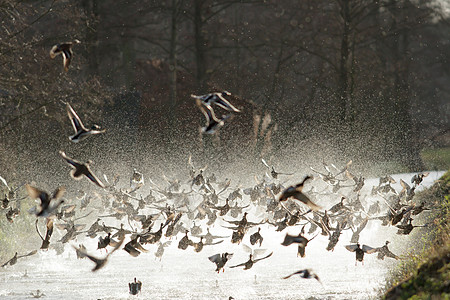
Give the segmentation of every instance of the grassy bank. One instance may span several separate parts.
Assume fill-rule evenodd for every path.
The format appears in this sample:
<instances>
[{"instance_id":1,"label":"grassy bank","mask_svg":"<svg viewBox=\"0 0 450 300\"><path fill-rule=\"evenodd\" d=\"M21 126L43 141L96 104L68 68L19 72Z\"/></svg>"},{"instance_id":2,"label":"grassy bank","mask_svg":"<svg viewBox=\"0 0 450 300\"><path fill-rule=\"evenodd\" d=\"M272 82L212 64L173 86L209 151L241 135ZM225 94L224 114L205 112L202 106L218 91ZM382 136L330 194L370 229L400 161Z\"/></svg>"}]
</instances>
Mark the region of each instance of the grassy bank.
<instances>
[{"instance_id":1,"label":"grassy bank","mask_svg":"<svg viewBox=\"0 0 450 300\"><path fill-rule=\"evenodd\" d=\"M383 297L383 299L412 299L416 300L421 299L450 299L450 241L449 237L450 233L449 227L450 213L450 171L443 175L439 181L431 188L416 195L416 204L425 201L427 206L437 207L435 211L422 218L429 224L427 233L420 236L416 235L411 237L412 242L410 254L406 256L408 258L400 262L390 279L390 287Z\"/></svg>"}]
</instances>

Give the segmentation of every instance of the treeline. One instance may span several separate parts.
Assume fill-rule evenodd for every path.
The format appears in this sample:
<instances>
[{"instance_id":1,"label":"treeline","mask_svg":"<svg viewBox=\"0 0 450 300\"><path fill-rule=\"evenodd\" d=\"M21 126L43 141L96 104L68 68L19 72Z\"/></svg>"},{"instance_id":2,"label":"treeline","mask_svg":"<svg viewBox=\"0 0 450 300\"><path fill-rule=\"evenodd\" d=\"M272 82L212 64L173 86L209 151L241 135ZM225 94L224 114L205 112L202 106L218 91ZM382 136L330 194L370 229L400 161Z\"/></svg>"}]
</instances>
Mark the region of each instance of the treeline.
<instances>
[{"instance_id":1,"label":"treeline","mask_svg":"<svg viewBox=\"0 0 450 300\"><path fill-rule=\"evenodd\" d=\"M42 132L64 133L67 121L60 100L69 101L88 122L105 119L101 116L107 111L110 119L120 123L125 119L132 119L133 144L145 147L151 142L154 153L183 148L214 156L214 148L233 153L242 146L247 149L244 156L281 158L295 153L308 156L312 150L328 158L393 161L406 168L417 170L423 168L418 152L424 147L437 145L436 138L448 133L449 103L449 22L441 7L432 0L304 0L300 1L256 0L193 0L123 1L101 0L65 1L4 1L0 2L1 33L0 46L0 125L2 166L6 152L16 148L25 157L30 146L19 146L30 141L40 142ZM197 129L205 121L188 95L206 93L214 90L227 90L237 97L231 99L245 110L229 122L217 136L201 136ZM51 60L47 53L55 43L79 39L81 44L74 46L74 58L68 73L64 73L59 58ZM60 146L59 137L46 142ZM127 97L139 99L130 101L134 107L127 107Z\"/></svg>"}]
</instances>

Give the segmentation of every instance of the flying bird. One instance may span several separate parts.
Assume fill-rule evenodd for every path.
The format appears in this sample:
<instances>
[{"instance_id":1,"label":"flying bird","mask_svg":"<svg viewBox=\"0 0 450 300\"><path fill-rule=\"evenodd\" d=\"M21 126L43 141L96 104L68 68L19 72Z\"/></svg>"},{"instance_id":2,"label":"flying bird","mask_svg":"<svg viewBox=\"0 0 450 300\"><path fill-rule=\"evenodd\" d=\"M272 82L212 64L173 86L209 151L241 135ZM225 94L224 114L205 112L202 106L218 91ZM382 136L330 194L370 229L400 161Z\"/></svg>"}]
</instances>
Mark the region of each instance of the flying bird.
<instances>
[{"instance_id":1,"label":"flying bird","mask_svg":"<svg viewBox=\"0 0 450 300\"><path fill-rule=\"evenodd\" d=\"M271 170L270 173L271 171L271 176L275 179L279 178L278 177L278 175L292 175L295 173L283 173L275 171L274 167L272 165L271 168L263 158L261 160L264 165L270 170Z\"/></svg>"},{"instance_id":2,"label":"flying bird","mask_svg":"<svg viewBox=\"0 0 450 300\"><path fill-rule=\"evenodd\" d=\"M72 48L74 44L78 44L82 42L76 39L72 42L70 42L60 43L53 46L50 51L50 56L53 60L57 55L61 54L63 57L63 65L65 72L67 72L72 59L73 53Z\"/></svg>"},{"instance_id":3,"label":"flying bird","mask_svg":"<svg viewBox=\"0 0 450 300\"><path fill-rule=\"evenodd\" d=\"M77 161L67 156L64 151L59 151L60 154L73 168L70 173L71 177L75 179L76 180L80 180L83 175L84 175L91 181L95 184L102 188L105 188L105 186L92 172L89 165L93 162L89 160L85 163L84 164Z\"/></svg>"},{"instance_id":4,"label":"flying bird","mask_svg":"<svg viewBox=\"0 0 450 300\"><path fill-rule=\"evenodd\" d=\"M361 249L359 242L355 245L346 245L345 247L348 251L353 252L355 252L356 257L355 266L357 263L357 261L363 262L361 263L364 264L363 259L364 259L364 255L365 253L370 254L377 252L377 249L363 244Z\"/></svg>"},{"instance_id":5,"label":"flying bird","mask_svg":"<svg viewBox=\"0 0 450 300\"><path fill-rule=\"evenodd\" d=\"M224 267L227 262L232 258L233 254L234 253L227 253L227 252L220 254L220 253L213 255L207 258L210 260L210 261L216 264L216 272L219 273L222 268L223 273L224 271Z\"/></svg>"},{"instance_id":6,"label":"flying bird","mask_svg":"<svg viewBox=\"0 0 450 300\"><path fill-rule=\"evenodd\" d=\"M92 128L88 129L83 125L83 124L81 120L69 103L66 103L66 108L68 116L72 124L75 134L69 137L69 138L72 142L77 143L82 140L86 139L87 137L91 135L100 134L105 132L105 130L101 130L99 126L95 124L90 127Z\"/></svg>"},{"instance_id":7,"label":"flying bird","mask_svg":"<svg viewBox=\"0 0 450 300\"><path fill-rule=\"evenodd\" d=\"M283 279L287 279L294 275L300 275L301 278L309 279L313 278L317 280L320 284L321 282L317 274L313 273L310 269L303 269L305 270L300 270L293 273L289 275L282 278Z\"/></svg>"},{"instance_id":8,"label":"flying bird","mask_svg":"<svg viewBox=\"0 0 450 300\"><path fill-rule=\"evenodd\" d=\"M204 105L204 103L198 99L196 99L196 104L201 111L204 115L206 119L207 122L205 126L201 128L202 133L211 134L215 133L218 129L224 125L224 121L228 119L230 117L229 115L225 116L223 114L222 118L217 118L212 107Z\"/></svg>"},{"instance_id":9,"label":"flying bird","mask_svg":"<svg viewBox=\"0 0 450 300\"><path fill-rule=\"evenodd\" d=\"M46 192L27 184L26 187L29 196L34 199L39 198L40 200L40 207L34 207L30 209L30 213L32 213L39 217L47 217L61 205L64 201L60 199L65 192L65 188L61 187L57 188L51 196Z\"/></svg>"},{"instance_id":10,"label":"flying bird","mask_svg":"<svg viewBox=\"0 0 450 300\"><path fill-rule=\"evenodd\" d=\"M314 211L318 211L321 207L312 202L306 195L302 193L302 192L305 182L313 178L314 177L308 176L306 176L303 180L303 181L298 184L294 186L290 186L283 191L279 198L279 202L284 201L292 197L302 202L308 206Z\"/></svg>"},{"instance_id":11,"label":"flying bird","mask_svg":"<svg viewBox=\"0 0 450 300\"><path fill-rule=\"evenodd\" d=\"M249 260L243 263L237 265L231 266L230 267L230 268L234 268L243 266L244 268L242 269L246 270L250 269L256 262L260 261L269 257L274 253L272 251L270 254L262 258L258 259L253 259L253 255L251 253L249 256Z\"/></svg>"},{"instance_id":12,"label":"flying bird","mask_svg":"<svg viewBox=\"0 0 450 300\"><path fill-rule=\"evenodd\" d=\"M80 248L73 246L77 253L81 253L83 255L88 258L95 263L95 267L91 270L94 272L100 269L105 266L110 255L116 251L118 249L119 249L122 244L124 240L125 239L123 239L118 242L110 253L103 258L98 258L93 256L89 254L84 250Z\"/></svg>"},{"instance_id":13,"label":"flying bird","mask_svg":"<svg viewBox=\"0 0 450 300\"><path fill-rule=\"evenodd\" d=\"M222 92L218 92L202 95L197 96L192 94L191 97L197 100L200 100L202 104L206 106L207 107L211 108L213 104L215 104L219 106L228 111L236 112L240 112L240 110L233 106L229 101L224 98L226 96L230 96L231 94L230 92L224 91Z\"/></svg>"}]
</instances>

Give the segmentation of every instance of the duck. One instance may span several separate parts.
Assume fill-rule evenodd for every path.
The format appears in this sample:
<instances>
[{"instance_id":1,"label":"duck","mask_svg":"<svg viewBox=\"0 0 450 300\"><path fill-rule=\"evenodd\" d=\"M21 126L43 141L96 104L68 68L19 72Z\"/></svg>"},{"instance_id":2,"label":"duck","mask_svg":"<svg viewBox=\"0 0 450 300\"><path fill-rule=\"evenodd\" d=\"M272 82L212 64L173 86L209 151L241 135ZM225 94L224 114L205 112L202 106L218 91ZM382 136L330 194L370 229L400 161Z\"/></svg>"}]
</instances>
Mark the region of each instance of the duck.
<instances>
[{"instance_id":1,"label":"duck","mask_svg":"<svg viewBox=\"0 0 450 300\"><path fill-rule=\"evenodd\" d=\"M194 251L198 253L198 252L202 252L200 251L202 250L204 245L203 241L203 237L200 237L200 241L197 243L193 243Z\"/></svg>"},{"instance_id":2,"label":"duck","mask_svg":"<svg viewBox=\"0 0 450 300\"><path fill-rule=\"evenodd\" d=\"M424 177L426 177L431 173L427 172L423 172L425 173L420 173L416 174L412 177L411 182L412 183L416 186L417 186L422 182Z\"/></svg>"},{"instance_id":3,"label":"duck","mask_svg":"<svg viewBox=\"0 0 450 300\"><path fill-rule=\"evenodd\" d=\"M281 278L283 279L287 279L294 275L300 275L301 278L309 279L313 278L317 280L320 284L321 282L319 277L317 277L319 276L310 270L312 269L302 269L304 270L300 270L293 273L284 277Z\"/></svg>"},{"instance_id":4,"label":"duck","mask_svg":"<svg viewBox=\"0 0 450 300\"><path fill-rule=\"evenodd\" d=\"M263 158L261 158L262 163L270 170L270 175L271 173L272 178L277 179L278 177L278 175L292 175L295 173L283 173L275 171L274 167L272 165L271 168Z\"/></svg>"},{"instance_id":5,"label":"duck","mask_svg":"<svg viewBox=\"0 0 450 300\"><path fill-rule=\"evenodd\" d=\"M69 66L71 62L73 54L72 48L75 44L79 44L82 43L78 40L76 38L73 42L69 42L59 43L53 46L50 51L50 56L53 60L57 55L61 54L63 57L63 63L64 71L68 73Z\"/></svg>"},{"instance_id":6,"label":"duck","mask_svg":"<svg viewBox=\"0 0 450 300\"><path fill-rule=\"evenodd\" d=\"M221 254L219 253L208 257L208 258L210 261L216 264L216 269L215 271L219 274L221 269L223 273L224 271L224 267L227 262L233 257L233 253L230 253L226 252Z\"/></svg>"},{"instance_id":7,"label":"duck","mask_svg":"<svg viewBox=\"0 0 450 300\"><path fill-rule=\"evenodd\" d=\"M34 298L40 298L46 295L38 289L37 289L35 293L31 292L30 295Z\"/></svg>"},{"instance_id":8,"label":"duck","mask_svg":"<svg viewBox=\"0 0 450 300\"><path fill-rule=\"evenodd\" d=\"M429 224L419 225L412 225L413 218L409 218L406 224L395 225L395 226L400 229L397 232L397 234L402 235L409 235L414 228L419 227L427 227L428 225Z\"/></svg>"},{"instance_id":9,"label":"duck","mask_svg":"<svg viewBox=\"0 0 450 300\"><path fill-rule=\"evenodd\" d=\"M100 128L100 126L96 125L97 124L92 125L90 129L87 129L83 124L81 120L72 107L69 103L66 103L66 108L68 116L70 120L75 133L71 136L69 138L72 142L77 143L85 139L89 136L104 133L106 130Z\"/></svg>"},{"instance_id":10,"label":"duck","mask_svg":"<svg viewBox=\"0 0 450 300\"><path fill-rule=\"evenodd\" d=\"M377 249L363 244L361 249L359 242L355 245L346 245L345 247L348 251L353 252L355 252L356 258L355 267L358 261L362 262L362 264L364 264L363 259L364 259L364 255L365 253L370 254L377 252Z\"/></svg>"},{"instance_id":11,"label":"duck","mask_svg":"<svg viewBox=\"0 0 450 300\"><path fill-rule=\"evenodd\" d=\"M206 107L210 107L214 104L215 104L228 111L236 112L240 112L240 110L233 106L229 101L224 98L229 95L230 97L231 93L227 91L223 91L221 92L216 92L203 95L195 95L191 94L191 97L197 100L200 100L202 104L206 106Z\"/></svg>"},{"instance_id":12,"label":"duck","mask_svg":"<svg viewBox=\"0 0 450 300\"><path fill-rule=\"evenodd\" d=\"M210 106L205 106L201 101L197 99L196 104L197 106L204 115L206 119L207 122L205 126L201 128L201 132L204 133L209 134L213 134L226 123L223 122L231 116L227 115L227 116L224 115L220 118L217 117L214 112L213 108Z\"/></svg>"},{"instance_id":13,"label":"duck","mask_svg":"<svg viewBox=\"0 0 450 300\"><path fill-rule=\"evenodd\" d=\"M103 237L99 237L98 244L98 248L96 249L101 249L105 248L110 244L111 240L111 233L108 233L106 237L102 238Z\"/></svg>"},{"instance_id":14,"label":"duck","mask_svg":"<svg viewBox=\"0 0 450 300\"><path fill-rule=\"evenodd\" d=\"M257 262L265 259L271 256L272 256L273 252L271 252L271 253L264 257L259 259L253 259L253 254L250 254L249 257L248 261L245 262L237 265L231 266L230 267L230 268L234 268L243 266L244 268L242 269L246 270L251 269L253 265Z\"/></svg>"},{"instance_id":15,"label":"duck","mask_svg":"<svg viewBox=\"0 0 450 300\"><path fill-rule=\"evenodd\" d=\"M137 281L136 277L135 279L134 277L134 282L129 283L129 290L130 294L135 295L136 295L141 291L142 283L141 281Z\"/></svg>"},{"instance_id":16,"label":"duck","mask_svg":"<svg viewBox=\"0 0 450 300\"><path fill-rule=\"evenodd\" d=\"M305 249L308 243L316 237L317 235L310 239L305 238L302 234L303 233L301 233L296 236L291 236L293 235L286 234L284 241L281 244L284 246L288 246L292 244L293 243L297 243L298 245L298 249L297 256L304 257L305 257Z\"/></svg>"},{"instance_id":17,"label":"duck","mask_svg":"<svg viewBox=\"0 0 450 300\"><path fill-rule=\"evenodd\" d=\"M389 257L398 260L399 258L399 257L390 251L388 247L389 241L386 241L384 246L375 249L378 253L377 258L381 260L384 260L384 257Z\"/></svg>"},{"instance_id":18,"label":"duck","mask_svg":"<svg viewBox=\"0 0 450 300\"><path fill-rule=\"evenodd\" d=\"M84 164L69 157L63 151L59 151L59 153L67 163L69 163L73 168L70 173L71 177L75 179L76 180L80 180L84 174L91 182L102 188L105 188L105 186L95 175L90 169L90 164L93 162L89 160L85 163Z\"/></svg>"},{"instance_id":19,"label":"duck","mask_svg":"<svg viewBox=\"0 0 450 300\"><path fill-rule=\"evenodd\" d=\"M95 263L95 265L92 269L92 273L97 271L105 266L107 262L109 257L123 244L124 239L121 239L115 246L111 251L109 254L108 254L103 258L99 258L89 254L84 250L80 248L78 248L72 245L73 248L82 255L83 255Z\"/></svg>"},{"instance_id":20,"label":"duck","mask_svg":"<svg viewBox=\"0 0 450 300\"><path fill-rule=\"evenodd\" d=\"M278 200L281 202L286 200L292 197L300 201L305 204L314 211L321 209L321 207L314 203L304 194L302 192L305 182L314 178L311 176L306 176L303 180L303 181L294 186L290 186L283 191Z\"/></svg>"},{"instance_id":21,"label":"duck","mask_svg":"<svg viewBox=\"0 0 450 300\"><path fill-rule=\"evenodd\" d=\"M185 231L185 236L180 240L178 244L178 248L182 250L185 250L189 247L187 246L193 245L193 243L188 237L188 230Z\"/></svg>"},{"instance_id":22,"label":"duck","mask_svg":"<svg viewBox=\"0 0 450 300\"><path fill-rule=\"evenodd\" d=\"M32 186L28 184L25 185L28 194L31 198L35 199L40 198L40 207L33 207L29 212L34 214L38 217L46 217L53 213L65 200L60 200L65 192L65 187L59 187L55 190L51 196L46 192L42 190Z\"/></svg>"},{"instance_id":23,"label":"duck","mask_svg":"<svg viewBox=\"0 0 450 300\"><path fill-rule=\"evenodd\" d=\"M259 242L260 247L261 246L263 241L263 238L261 234L260 233L261 228L259 227L258 226L258 231L254 233L250 236L250 242L253 246L254 245Z\"/></svg>"},{"instance_id":24,"label":"duck","mask_svg":"<svg viewBox=\"0 0 450 300\"><path fill-rule=\"evenodd\" d=\"M15 255L9 260L3 264L2 263L1 267L5 267L9 264L11 266L16 264L18 259L21 258L33 255L37 253L37 250L34 250L24 255L18 255L18 252L15 252Z\"/></svg>"}]
</instances>

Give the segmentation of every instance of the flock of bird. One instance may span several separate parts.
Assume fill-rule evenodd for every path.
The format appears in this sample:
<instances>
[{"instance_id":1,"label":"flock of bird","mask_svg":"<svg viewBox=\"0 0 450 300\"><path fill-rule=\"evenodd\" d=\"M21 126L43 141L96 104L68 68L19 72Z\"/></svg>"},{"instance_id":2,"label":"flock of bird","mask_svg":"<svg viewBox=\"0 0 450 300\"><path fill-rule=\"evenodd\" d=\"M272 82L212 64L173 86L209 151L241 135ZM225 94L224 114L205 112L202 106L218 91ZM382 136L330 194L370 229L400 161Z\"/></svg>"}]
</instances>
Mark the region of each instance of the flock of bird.
<instances>
[{"instance_id":1,"label":"flock of bird","mask_svg":"<svg viewBox=\"0 0 450 300\"><path fill-rule=\"evenodd\" d=\"M311 173L300 180L298 184L285 187L280 179L292 179L295 174L278 172L263 159L261 161L267 172L255 176L255 185L247 187L233 186L231 179L220 180L213 174L207 174L206 167L197 168L189 157L187 165L189 177L170 179L163 175L163 184L158 184L151 180L144 181L144 175L137 170L133 170L127 185L119 187L119 182L122 175L118 174L110 181L105 174L101 181L90 168L90 161L83 163L72 158L60 151L61 158L71 167L70 176L76 180L87 178L93 185L92 191L81 191L76 195L66 195L65 187L57 187L52 194L32 185L26 184L13 188L0 176L3 185L0 189L6 192L2 202L2 209L8 221L13 222L20 213L20 202L27 198L37 199L37 205L28 212L36 217L35 224L37 234L42 241L40 251L55 249L58 255L65 250L64 244L71 245L79 259L90 259L94 264L92 271L101 270L116 251L122 250L137 258L148 251L146 245L153 244L158 246L155 257L161 260L166 247L178 241L177 248L181 251L191 249L199 254L207 246L219 244L228 239L234 244L243 244L243 248L249 255L247 261L231 263L233 252L223 252L207 257L214 265L217 273L223 272L226 266L248 270L257 262L269 260L273 253L261 248L264 242L259 224L268 224L274 231L281 232L289 227L298 229L298 235L286 235L280 244L287 247L293 244L297 245L300 259L306 256L306 246L315 239L328 238L328 244L324 251L333 251L343 231L352 230L351 242L344 248L355 253L356 261L364 263L364 254L377 253L377 259L401 259L388 249L389 241L378 247L358 244L368 222L380 222L384 226L396 226L400 235L408 235L414 228L428 225L412 225L413 217L431 208L422 203L414 203L414 191L428 173L418 173L411 180L411 185L400 179L402 189L398 191L392 186L396 181L390 176L381 177L378 185L372 187L370 195L361 194L361 190L365 185L365 177L352 174L350 161L342 168L324 164L322 171L311 168ZM240 111L225 99L229 92L221 92L200 96L192 96L208 121L202 132L211 133L220 128L227 117L216 118L212 105L216 105L230 112ZM64 103L74 131L69 139L77 144L92 135L106 132L95 124L88 130L69 103ZM50 52L51 58L62 53L64 68L67 72L73 54L71 48L76 42L55 45ZM312 269L301 269L282 277L286 280L295 275L307 279L312 278L320 282L319 276ZM20 255L16 252L13 257L1 266L15 265L19 259L36 254L37 250ZM86 249L82 242L87 238L97 239L97 249ZM138 294L143 284L135 279L129 286L131 294ZM229 235L214 235L211 231L215 225L229 229ZM336 200L332 203L320 203L324 194ZM96 220L88 226L79 221L94 216ZM259 248L253 249L242 242L247 235L251 245ZM107 254L101 257L96 253L109 248ZM41 222L45 224L45 234L40 233ZM59 230L59 240L55 239L54 228ZM256 222L248 221L249 216L260 219ZM316 189L320 186L325 187L320 192ZM375 198L379 201L367 200Z\"/></svg>"}]
</instances>

